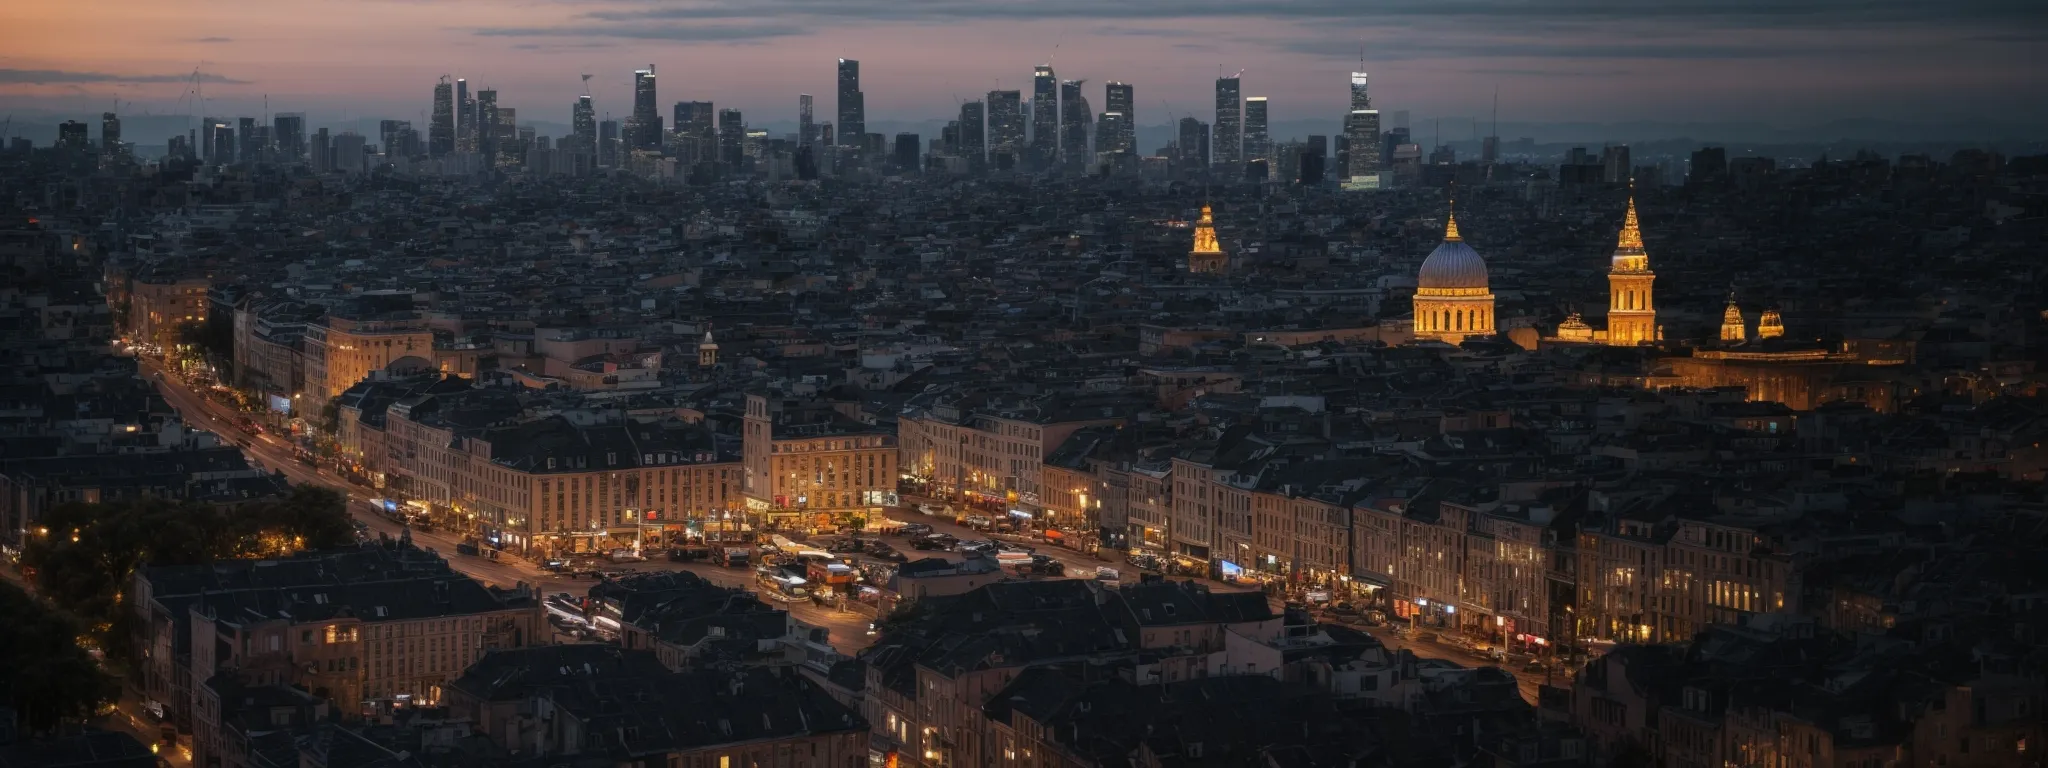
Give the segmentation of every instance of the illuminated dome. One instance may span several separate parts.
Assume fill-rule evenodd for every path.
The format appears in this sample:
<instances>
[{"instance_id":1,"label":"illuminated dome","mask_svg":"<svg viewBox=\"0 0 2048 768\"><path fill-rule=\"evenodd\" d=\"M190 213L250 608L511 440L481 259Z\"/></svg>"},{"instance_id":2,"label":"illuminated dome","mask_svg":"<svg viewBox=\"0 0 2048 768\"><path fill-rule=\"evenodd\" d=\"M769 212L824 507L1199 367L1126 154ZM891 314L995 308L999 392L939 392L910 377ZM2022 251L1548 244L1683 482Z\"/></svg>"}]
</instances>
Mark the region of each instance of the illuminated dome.
<instances>
[{"instance_id":1,"label":"illuminated dome","mask_svg":"<svg viewBox=\"0 0 2048 768\"><path fill-rule=\"evenodd\" d=\"M1418 288L1423 289L1487 289L1488 275L1485 263L1475 250L1461 240L1453 214L1448 221L1444 241L1430 253L1421 266L1418 276Z\"/></svg>"}]
</instances>

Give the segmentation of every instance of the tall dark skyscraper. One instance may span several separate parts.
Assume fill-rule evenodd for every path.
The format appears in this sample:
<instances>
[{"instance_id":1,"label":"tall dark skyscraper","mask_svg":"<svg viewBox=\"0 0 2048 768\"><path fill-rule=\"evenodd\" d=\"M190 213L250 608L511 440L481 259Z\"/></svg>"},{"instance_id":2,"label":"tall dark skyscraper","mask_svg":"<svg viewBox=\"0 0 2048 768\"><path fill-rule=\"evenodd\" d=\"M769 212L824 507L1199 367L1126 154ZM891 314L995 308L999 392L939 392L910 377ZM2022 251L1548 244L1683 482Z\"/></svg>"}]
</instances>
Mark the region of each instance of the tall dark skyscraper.
<instances>
[{"instance_id":1,"label":"tall dark skyscraper","mask_svg":"<svg viewBox=\"0 0 2048 768\"><path fill-rule=\"evenodd\" d=\"M864 98L860 81L860 66L858 61L842 58L838 60L837 79L837 130L841 144L859 145L865 132L865 119Z\"/></svg>"},{"instance_id":2,"label":"tall dark skyscraper","mask_svg":"<svg viewBox=\"0 0 2048 768\"><path fill-rule=\"evenodd\" d=\"M476 106L474 113L477 125L476 134L476 150L484 159L486 167L494 164L501 138L499 109L497 103L497 94L495 90L486 89L476 92Z\"/></svg>"},{"instance_id":3,"label":"tall dark skyscraper","mask_svg":"<svg viewBox=\"0 0 2048 768\"><path fill-rule=\"evenodd\" d=\"M598 124L598 167L611 168L620 166L620 122L615 120L604 120Z\"/></svg>"},{"instance_id":4,"label":"tall dark skyscraper","mask_svg":"<svg viewBox=\"0 0 2048 768\"><path fill-rule=\"evenodd\" d=\"M1030 147L1034 169L1043 170L1052 167L1059 143L1059 83L1050 64L1037 67L1034 71L1030 121L1031 125Z\"/></svg>"},{"instance_id":5,"label":"tall dark skyscraper","mask_svg":"<svg viewBox=\"0 0 2048 768\"><path fill-rule=\"evenodd\" d=\"M658 112L656 76L653 65L645 69L634 71L634 105L632 119L634 134L632 143L636 149L659 150L662 143L662 119Z\"/></svg>"},{"instance_id":6,"label":"tall dark skyscraper","mask_svg":"<svg viewBox=\"0 0 2048 768\"><path fill-rule=\"evenodd\" d=\"M904 173L916 173L920 168L921 144L919 134L905 132L896 134L894 142L894 163L897 169Z\"/></svg>"},{"instance_id":7,"label":"tall dark skyscraper","mask_svg":"<svg viewBox=\"0 0 2048 768\"><path fill-rule=\"evenodd\" d=\"M1237 177L1236 166L1243 162L1243 122L1240 77L1233 76L1228 78L1217 78L1215 85L1215 119L1212 136L1212 162L1220 166L1233 166L1223 170L1226 179Z\"/></svg>"},{"instance_id":8,"label":"tall dark skyscraper","mask_svg":"<svg viewBox=\"0 0 2048 768\"><path fill-rule=\"evenodd\" d=\"M1060 166L1066 173L1085 173L1091 162L1088 131L1093 118L1089 104L1082 90L1085 80L1070 80L1060 83L1060 104L1061 110L1060 133Z\"/></svg>"},{"instance_id":9,"label":"tall dark skyscraper","mask_svg":"<svg viewBox=\"0 0 2048 768\"><path fill-rule=\"evenodd\" d=\"M384 119L379 121L379 141L384 153L389 157L397 158L403 155L403 149L400 136L402 131L410 129L409 121Z\"/></svg>"},{"instance_id":10,"label":"tall dark skyscraper","mask_svg":"<svg viewBox=\"0 0 2048 768\"><path fill-rule=\"evenodd\" d=\"M1244 103L1244 136L1243 145L1245 162L1264 161L1270 165L1274 164L1273 148L1269 130L1268 101L1266 97L1249 97Z\"/></svg>"},{"instance_id":11,"label":"tall dark skyscraper","mask_svg":"<svg viewBox=\"0 0 2048 768\"><path fill-rule=\"evenodd\" d=\"M591 96L583 95L572 106L572 117L570 137L572 150L578 153L591 155L594 163L597 150L597 121Z\"/></svg>"},{"instance_id":12,"label":"tall dark skyscraper","mask_svg":"<svg viewBox=\"0 0 2048 768\"><path fill-rule=\"evenodd\" d=\"M237 162L252 165L258 162L262 153L256 133L257 119L252 117L239 117L237 121L239 143L237 157Z\"/></svg>"},{"instance_id":13,"label":"tall dark skyscraper","mask_svg":"<svg viewBox=\"0 0 2048 768\"><path fill-rule=\"evenodd\" d=\"M476 132L475 103L471 97L466 78L457 78L455 84L455 100L457 111L455 119L456 150L462 152L475 152L477 137Z\"/></svg>"},{"instance_id":14,"label":"tall dark skyscraper","mask_svg":"<svg viewBox=\"0 0 2048 768\"><path fill-rule=\"evenodd\" d=\"M674 106L674 117L680 156L685 163L691 164L716 160L718 156L717 145L716 115L713 102L677 102Z\"/></svg>"},{"instance_id":15,"label":"tall dark skyscraper","mask_svg":"<svg viewBox=\"0 0 2048 768\"><path fill-rule=\"evenodd\" d=\"M455 148L455 96L453 86L445 76L435 85L433 109L430 120L428 143L429 155L437 157L451 153Z\"/></svg>"},{"instance_id":16,"label":"tall dark skyscraper","mask_svg":"<svg viewBox=\"0 0 2048 768\"><path fill-rule=\"evenodd\" d=\"M121 134L121 122L117 114L113 112L104 112L102 116L102 128L100 150L103 165L114 165L118 163L123 149Z\"/></svg>"},{"instance_id":17,"label":"tall dark skyscraper","mask_svg":"<svg viewBox=\"0 0 2048 768\"><path fill-rule=\"evenodd\" d=\"M814 102L811 94L800 94L799 101L799 121L798 146L814 146L817 142L817 127L814 121Z\"/></svg>"},{"instance_id":18,"label":"tall dark skyscraper","mask_svg":"<svg viewBox=\"0 0 2048 768\"><path fill-rule=\"evenodd\" d=\"M979 168L985 163L986 137L986 116L984 103L976 100L961 104L958 123L958 154L968 159L971 168Z\"/></svg>"},{"instance_id":19,"label":"tall dark skyscraper","mask_svg":"<svg viewBox=\"0 0 2048 768\"><path fill-rule=\"evenodd\" d=\"M1345 116L1345 134L1349 150L1338 170L1339 179L1353 188L1378 188L1383 161L1390 158L1391 153L1381 146L1381 120L1379 111L1372 108L1368 85L1368 73L1361 71L1350 73L1350 109Z\"/></svg>"},{"instance_id":20,"label":"tall dark skyscraper","mask_svg":"<svg viewBox=\"0 0 2048 768\"><path fill-rule=\"evenodd\" d=\"M306 161L306 142L305 119L303 113L288 112L276 114L273 118L272 134L275 145L275 154L281 164L292 165L301 164Z\"/></svg>"},{"instance_id":21,"label":"tall dark skyscraper","mask_svg":"<svg viewBox=\"0 0 2048 768\"><path fill-rule=\"evenodd\" d=\"M312 135L310 148L309 165L315 173L323 173L332 169L333 165L330 136L327 128L320 128Z\"/></svg>"},{"instance_id":22,"label":"tall dark skyscraper","mask_svg":"<svg viewBox=\"0 0 2048 768\"><path fill-rule=\"evenodd\" d=\"M1098 151L1131 154L1135 154L1137 150L1135 139L1135 109L1134 88L1131 84L1113 81L1105 85L1105 105L1102 120L1103 129L1098 131L1096 142Z\"/></svg>"},{"instance_id":23,"label":"tall dark skyscraper","mask_svg":"<svg viewBox=\"0 0 2048 768\"><path fill-rule=\"evenodd\" d=\"M987 143L990 166L999 170L1008 170L1015 167L1025 146L1025 122L1023 117L1020 92L1015 90L991 90L986 97Z\"/></svg>"},{"instance_id":24,"label":"tall dark skyscraper","mask_svg":"<svg viewBox=\"0 0 2048 768\"><path fill-rule=\"evenodd\" d=\"M719 160L730 172L737 173L743 170L745 165L745 154L746 132L742 111L728 108L718 111L718 144Z\"/></svg>"},{"instance_id":25,"label":"tall dark skyscraper","mask_svg":"<svg viewBox=\"0 0 2048 768\"><path fill-rule=\"evenodd\" d=\"M1178 154L1177 160L1182 167L1189 170L1204 169L1209 165L1210 134L1209 126L1194 117L1183 117L1178 124L1177 144Z\"/></svg>"}]
</instances>

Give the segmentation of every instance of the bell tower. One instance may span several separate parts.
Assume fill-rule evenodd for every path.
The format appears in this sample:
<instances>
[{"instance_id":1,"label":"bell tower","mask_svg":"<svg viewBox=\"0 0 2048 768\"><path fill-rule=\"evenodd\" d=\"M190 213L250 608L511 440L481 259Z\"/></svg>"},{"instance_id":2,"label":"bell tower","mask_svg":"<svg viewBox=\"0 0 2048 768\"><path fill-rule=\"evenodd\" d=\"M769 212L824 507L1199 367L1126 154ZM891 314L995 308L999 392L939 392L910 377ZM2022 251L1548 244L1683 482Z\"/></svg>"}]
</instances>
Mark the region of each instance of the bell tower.
<instances>
[{"instance_id":1,"label":"bell tower","mask_svg":"<svg viewBox=\"0 0 2048 768\"><path fill-rule=\"evenodd\" d=\"M1610 345L1631 346L1661 341L1653 294L1654 273L1650 270L1646 251L1643 246L1631 182L1631 187L1624 222L1611 261L1607 340Z\"/></svg>"},{"instance_id":2,"label":"bell tower","mask_svg":"<svg viewBox=\"0 0 2048 768\"><path fill-rule=\"evenodd\" d=\"M1205 204L1202 209L1200 218L1195 227L1193 246L1188 257L1188 268L1191 273L1200 274L1222 274L1228 270L1228 256L1221 248L1216 234L1211 206Z\"/></svg>"},{"instance_id":3,"label":"bell tower","mask_svg":"<svg viewBox=\"0 0 2048 768\"><path fill-rule=\"evenodd\" d=\"M715 341L710 330L707 328L706 332L698 347L698 364L700 368L708 369L717 366L719 346Z\"/></svg>"}]
</instances>

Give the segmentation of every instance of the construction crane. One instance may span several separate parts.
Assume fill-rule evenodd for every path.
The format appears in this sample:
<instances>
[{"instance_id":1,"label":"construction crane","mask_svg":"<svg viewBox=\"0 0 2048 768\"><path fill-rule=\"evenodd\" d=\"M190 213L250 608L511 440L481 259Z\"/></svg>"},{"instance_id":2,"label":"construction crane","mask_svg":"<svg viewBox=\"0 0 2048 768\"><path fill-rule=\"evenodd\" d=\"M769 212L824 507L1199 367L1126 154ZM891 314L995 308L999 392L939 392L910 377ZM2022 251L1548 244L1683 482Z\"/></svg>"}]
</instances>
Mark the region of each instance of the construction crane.
<instances>
[{"instance_id":1,"label":"construction crane","mask_svg":"<svg viewBox=\"0 0 2048 768\"><path fill-rule=\"evenodd\" d=\"M591 92L588 83L593 76L592 74L582 74L581 77L583 92L583 97L591 97Z\"/></svg>"}]
</instances>

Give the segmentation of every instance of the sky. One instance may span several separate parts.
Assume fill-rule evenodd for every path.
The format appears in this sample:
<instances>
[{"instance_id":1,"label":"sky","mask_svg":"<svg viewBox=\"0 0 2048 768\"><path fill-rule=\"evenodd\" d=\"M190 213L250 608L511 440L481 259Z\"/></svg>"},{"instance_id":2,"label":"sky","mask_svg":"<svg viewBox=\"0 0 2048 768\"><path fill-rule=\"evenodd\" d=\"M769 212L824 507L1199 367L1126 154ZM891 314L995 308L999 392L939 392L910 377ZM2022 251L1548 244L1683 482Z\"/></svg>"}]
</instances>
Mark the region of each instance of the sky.
<instances>
[{"instance_id":1,"label":"sky","mask_svg":"<svg viewBox=\"0 0 2048 768\"><path fill-rule=\"evenodd\" d=\"M2048 122L2048 0L247 0L174 4L155 0L25 1L0 3L0 106L15 110L186 114L196 71L211 115L257 114L267 94L271 111L305 111L317 123L377 117L419 118L430 106L433 83L444 73L489 88L524 118L564 123L586 72L600 113L629 113L631 71L652 64L658 70L663 113L677 100L707 100L746 111L749 120L794 120L798 93L815 94L819 121L832 119L836 57L860 59L869 121L941 119L992 88L1028 90L1032 66L1051 62L1062 78L1084 78L1098 110L1105 80L1135 83L1140 124L1165 123L1184 115L1213 119L1212 78L1243 70L1244 96L1269 96L1275 121L1338 117L1347 107L1348 73L1365 63L1377 108L1427 115L1486 116L1496 99L1503 121L1711 121L1798 125L1840 120Z\"/></svg>"}]
</instances>

